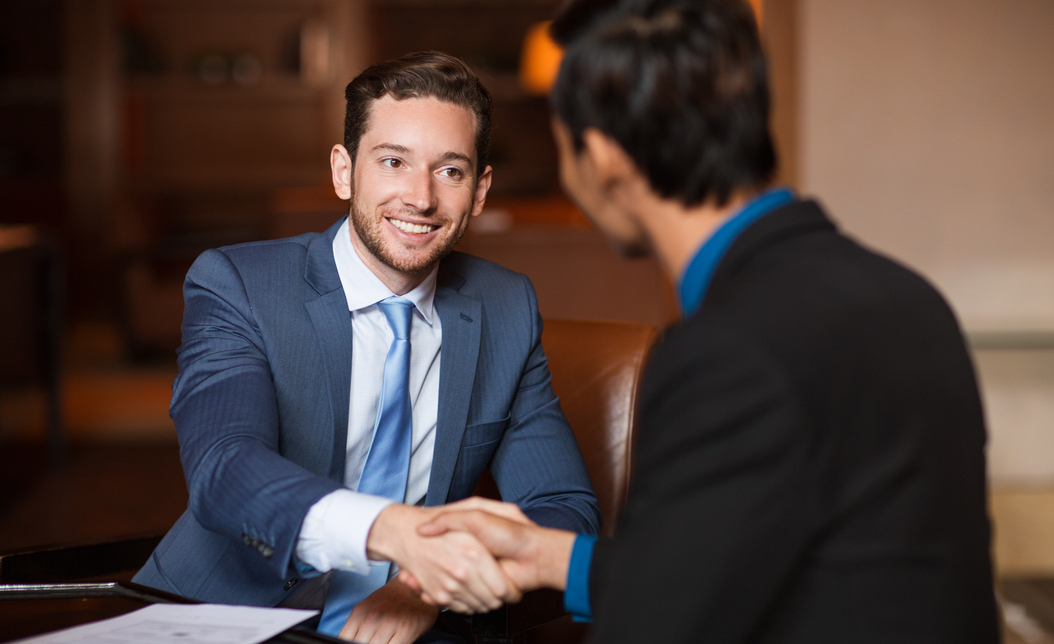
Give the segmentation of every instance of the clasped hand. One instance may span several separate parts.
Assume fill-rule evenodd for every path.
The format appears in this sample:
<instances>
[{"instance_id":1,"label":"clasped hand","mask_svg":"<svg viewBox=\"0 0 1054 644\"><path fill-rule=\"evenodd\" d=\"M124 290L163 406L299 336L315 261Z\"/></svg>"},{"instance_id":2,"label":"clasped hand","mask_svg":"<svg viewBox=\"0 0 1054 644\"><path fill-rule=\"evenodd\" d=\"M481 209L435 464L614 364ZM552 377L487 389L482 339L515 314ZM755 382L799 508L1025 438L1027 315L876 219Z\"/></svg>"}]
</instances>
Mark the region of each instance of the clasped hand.
<instances>
[{"instance_id":1,"label":"clasped hand","mask_svg":"<svg viewBox=\"0 0 1054 644\"><path fill-rule=\"evenodd\" d=\"M453 524L433 524L433 520L449 511L453 517L477 512L495 517L514 525L531 525L530 521L515 505L479 498L472 498L437 508L426 508L396 504L387 507L378 517L371 529L367 542L367 553L371 559L388 559L401 567L400 580L411 580L410 588L419 594L424 601L436 606L444 606L461 613L472 614L496 609L506 602L518 602L522 593L481 540L466 530L460 530ZM420 532L423 525L432 525L431 531Z\"/></svg>"},{"instance_id":2,"label":"clasped hand","mask_svg":"<svg viewBox=\"0 0 1054 644\"><path fill-rule=\"evenodd\" d=\"M424 601L435 606L448 606L459 612L483 612L497 608L504 602L518 602L523 592L542 587L565 589L567 566L576 535L572 532L542 528L530 521L515 505L479 498L472 498L461 502L430 509L428 520L417 525L415 547L420 548L413 560L403 552L404 560L394 559L402 567L398 578ZM432 563L440 561L444 573L438 574Z\"/></svg>"}]
</instances>

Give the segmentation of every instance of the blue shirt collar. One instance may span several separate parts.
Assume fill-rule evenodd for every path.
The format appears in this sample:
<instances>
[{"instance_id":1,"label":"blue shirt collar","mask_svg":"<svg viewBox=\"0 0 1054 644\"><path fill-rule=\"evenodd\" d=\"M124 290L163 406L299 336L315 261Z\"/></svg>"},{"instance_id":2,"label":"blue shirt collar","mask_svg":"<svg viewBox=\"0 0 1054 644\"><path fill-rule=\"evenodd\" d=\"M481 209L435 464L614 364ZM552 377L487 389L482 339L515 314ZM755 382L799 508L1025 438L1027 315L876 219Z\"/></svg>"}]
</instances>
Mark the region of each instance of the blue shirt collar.
<instances>
[{"instance_id":1,"label":"blue shirt collar","mask_svg":"<svg viewBox=\"0 0 1054 644\"><path fill-rule=\"evenodd\" d=\"M765 215L795 199L794 193L788 188L778 187L761 193L746 204L738 212L727 219L708 237L688 264L679 282L678 293L683 316L687 317L695 313L701 305L717 267L730 246L746 228Z\"/></svg>"}]
</instances>

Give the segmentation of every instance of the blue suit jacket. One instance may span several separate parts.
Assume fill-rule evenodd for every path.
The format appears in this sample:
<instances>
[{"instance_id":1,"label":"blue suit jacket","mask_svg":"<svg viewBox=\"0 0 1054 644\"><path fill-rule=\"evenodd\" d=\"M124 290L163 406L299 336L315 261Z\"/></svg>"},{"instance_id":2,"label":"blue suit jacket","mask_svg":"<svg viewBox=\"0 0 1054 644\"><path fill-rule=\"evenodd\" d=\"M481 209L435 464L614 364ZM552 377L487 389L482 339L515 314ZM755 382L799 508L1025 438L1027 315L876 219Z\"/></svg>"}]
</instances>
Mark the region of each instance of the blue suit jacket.
<instances>
[{"instance_id":1,"label":"blue suit jacket","mask_svg":"<svg viewBox=\"0 0 1054 644\"><path fill-rule=\"evenodd\" d=\"M186 277L183 339L170 412L176 426L189 494L189 507L159 545L134 581L203 601L267 606L282 603L305 575L294 564L295 547L302 520L313 503L343 485L351 368L352 324L331 248L340 220L325 233L209 250L198 258ZM468 497L488 464L505 501L517 503L537 523L595 534L600 514L577 444L551 388L534 291L527 278L483 260L456 252L441 262L434 301L443 329L438 423L426 506Z\"/></svg>"}]
</instances>

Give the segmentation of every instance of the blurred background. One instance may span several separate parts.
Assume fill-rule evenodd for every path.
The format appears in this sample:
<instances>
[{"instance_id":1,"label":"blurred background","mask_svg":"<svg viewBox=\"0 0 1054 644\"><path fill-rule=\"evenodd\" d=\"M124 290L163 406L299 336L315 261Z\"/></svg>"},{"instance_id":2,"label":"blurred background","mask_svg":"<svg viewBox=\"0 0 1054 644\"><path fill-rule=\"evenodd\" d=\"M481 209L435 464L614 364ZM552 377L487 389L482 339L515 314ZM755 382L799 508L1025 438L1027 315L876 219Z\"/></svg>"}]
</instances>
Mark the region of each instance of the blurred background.
<instances>
[{"instance_id":1,"label":"blurred background","mask_svg":"<svg viewBox=\"0 0 1054 644\"><path fill-rule=\"evenodd\" d=\"M436 48L462 57L476 70L495 97L493 152L494 182L487 210L472 226L461 247L530 275L544 316L638 320L663 326L677 317L671 287L653 262L620 260L559 191L543 83L533 78L530 32L557 11L559 0L39 0L0 3L0 485L0 548L167 527L186 503L167 409L182 311L181 280L196 255L208 247L323 230L347 210L329 187L328 151L342 138L343 86L367 64L413 51ZM758 0L755 4L770 57L782 181L820 199L849 234L924 273L950 299L968 335L983 388L990 429L989 458L997 567L1004 578L1054 574L1054 94L1054 3L1042 0ZM169 499L143 511L128 495ZM82 477L103 481L86 503Z\"/></svg>"}]
</instances>

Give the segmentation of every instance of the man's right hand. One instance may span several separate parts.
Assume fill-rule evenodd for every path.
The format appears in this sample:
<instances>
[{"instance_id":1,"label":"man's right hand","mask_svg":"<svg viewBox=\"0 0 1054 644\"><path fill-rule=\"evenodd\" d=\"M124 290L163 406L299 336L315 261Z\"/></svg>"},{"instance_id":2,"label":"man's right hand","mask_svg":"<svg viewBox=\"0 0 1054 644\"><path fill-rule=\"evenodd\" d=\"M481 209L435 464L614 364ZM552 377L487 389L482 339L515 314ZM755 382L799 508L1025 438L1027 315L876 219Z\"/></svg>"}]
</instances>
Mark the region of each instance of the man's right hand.
<instances>
[{"instance_id":1,"label":"man's right hand","mask_svg":"<svg viewBox=\"0 0 1054 644\"><path fill-rule=\"evenodd\" d=\"M487 511L487 508L463 510L447 505L440 514L417 529L420 535L434 538L462 532L474 535L499 561L503 572L521 592L543 587L564 590L571 554L577 534L568 531L544 528L531 523L510 520ZM420 581L401 573L401 578L410 588L422 593L422 598L432 604L437 601Z\"/></svg>"},{"instance_id":2,"label":"man's right hand","mask_svg":"<svg viewBox=\"0 0 1054 644\"><path fill-rule=\"evenodd\" d=\"M519 589L507 579L492 555L477 538L465 532L450 531L434 537L418 534L418 527L439 514L439 509L393 504L381 511L371 528L367 541L367 554L372 559L387 559L395 562L416 581L415 589L425 594L429 602L439 606L448 606L455 611L468 614L484 612L498 608L505 602L517 602L521 595ZM485 508L490 512L500 512L511 524L529 520L513 505L482 499L468 499L443 508Z\"/></svg>"}]
</instances>

